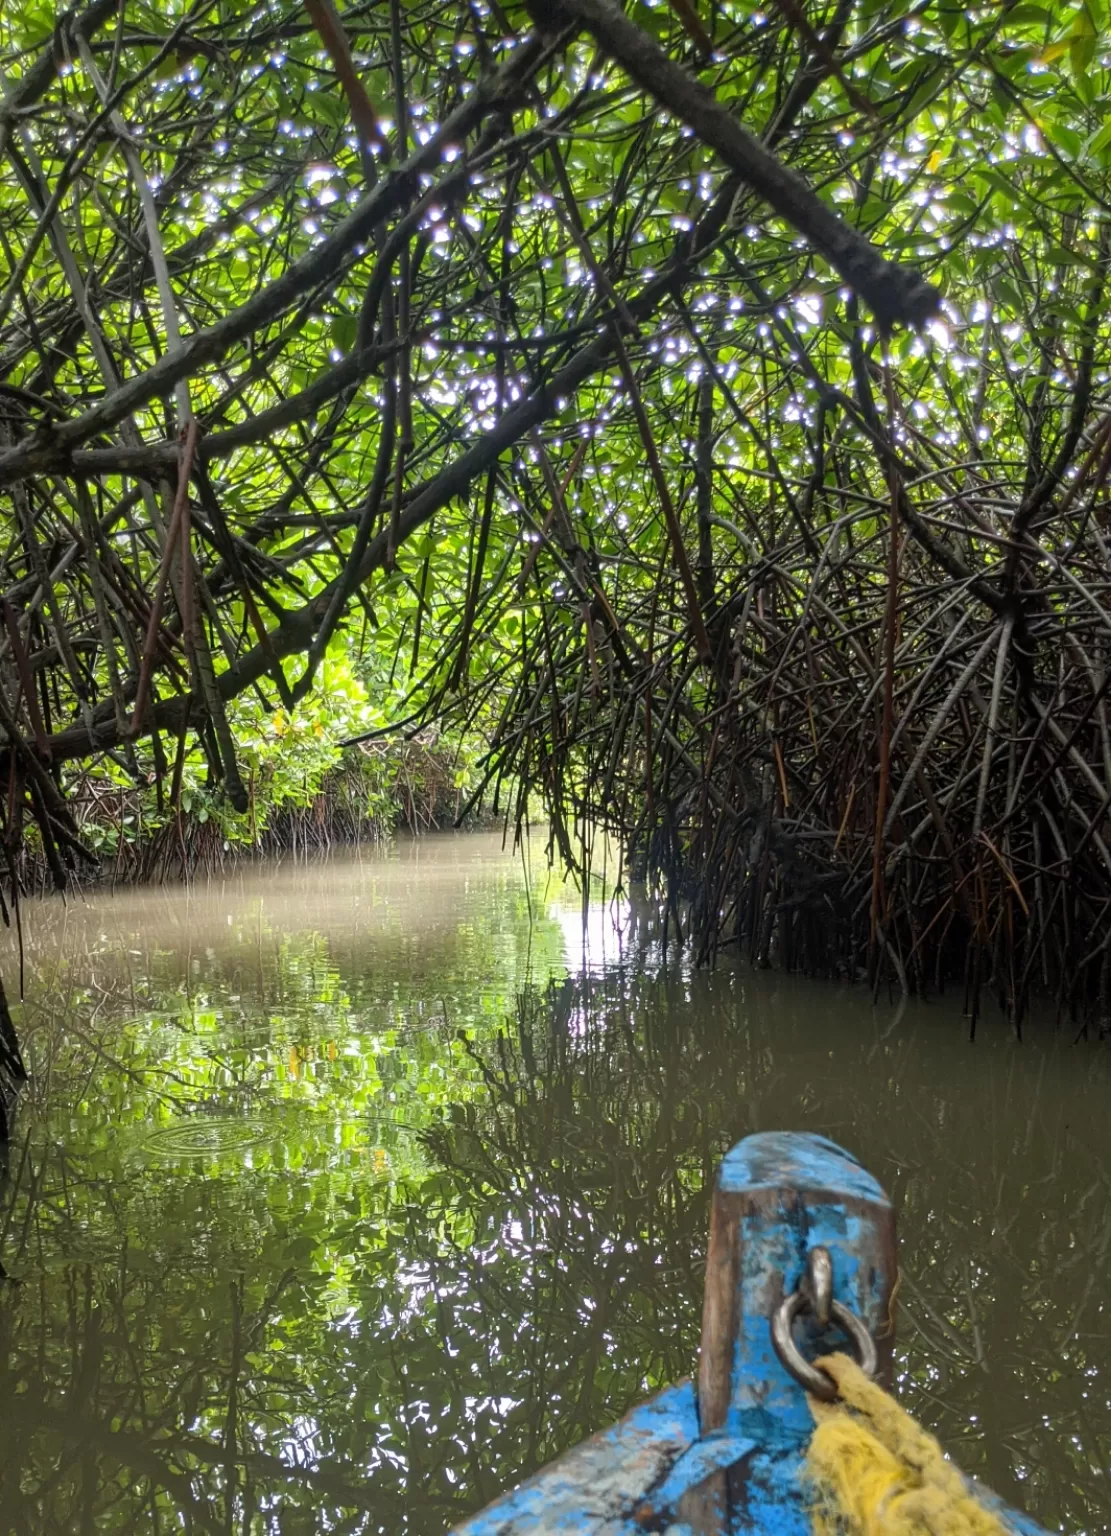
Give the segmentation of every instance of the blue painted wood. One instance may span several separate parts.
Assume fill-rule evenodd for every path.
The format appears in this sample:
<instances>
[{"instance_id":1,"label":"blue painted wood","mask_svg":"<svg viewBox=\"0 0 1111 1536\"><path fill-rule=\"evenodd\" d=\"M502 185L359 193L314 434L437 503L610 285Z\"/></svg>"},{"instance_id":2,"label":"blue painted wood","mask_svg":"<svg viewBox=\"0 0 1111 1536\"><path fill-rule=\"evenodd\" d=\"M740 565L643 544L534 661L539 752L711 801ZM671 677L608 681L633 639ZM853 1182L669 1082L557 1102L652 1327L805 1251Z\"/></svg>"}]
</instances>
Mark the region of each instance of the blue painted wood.
<instances>
[{"instance_id":1,"label":"blue painted wood","mask_svg":"<svg viewBox=\"0 0 1111 1536\"><path fill-rule=\"evenodd\" d=\"M805 1273L808 1253L814 1246L825 1246L833 1260L834 1295L862 1318L875 1339L891 1339L890 1299L897 1278L892 1208L880 1186L850 1155L822 1137L797 1133L767 1133L751 1136L732 1149L720 1166L712 1215L710 1264L723 1266L718 1282L735 1290L732 1326L715 1338L708 1318L704 1322L699 1380L704 1432L721 1422L721 1409L708 1424L705 1407L713 1396L715 1363L729 1372L729 1398L724 1421L733 1433L796 1433L808 1438L813 1424L804 1394L774 1353L768 1319L783 1297L794 1292ZM823 1336L804 1325L811 1355L846 1348L846 1340L836 1328ZM723 1352L720 1363L710 1357L714 1349Z\"/></svg>"},{"instance_id":2,"label":"blue painted wood","mask_svg":"<svg viewBox=\"0 0 1111 1536\"><path fill-rule=\"evenodd\" d=\"M724 1431L712 1432L699 1438L673 1464L662 1483L652 1489L637 1511L637 1520L644 1526L679 1508L685 1495L704 1484L711 1476L737 1465L761 1446L758 1441Z\"/></svg>"},{"instance_id":3,"label":"blue painted wood","mask_svg":"<svg viewBox=\"0 0 1111 1536\"><path fill-rule=\"evenodd\" d=\"M547 1468L456 1529L455 1536L544 1536L552 1533L588 1533L592 1536L644 1536L644 1527L634 1516L649 1492L665 1480L669 1471L700 1438L693 1385L689 1380L660 1393L615 1424L560 1457Z\"/></svg>"},{"instance_id":4,"label":"blue painted wood","mask_svg":"<svg viewBox=\"0 0 1111 1536\"><path fill-rule=\"evenodd\" d=\"M719 1169L712 1205L699 1378L701 1433L718 1430L757 1441L760 1448L736 1475L716 1479L679 1501L678 1514L701 1536L714 1536L723 1529L725 1506L741 1511L739 1529L782 1532L782 1536L805 1536L809 1530L799 1470L814 1423L804 1393L777 1358L768 1321L783 1298L799 1286L811 1248L821 1245L832 1255L834 1295L864 1320L875 1339L890 1339L890 1298L897 1278L893 1211L879 1184L851 1156L825 1138L802 1133L765 1133L747 1138L728 1153ZM823 1334L801 1322L796 1332L810 1357L846 1346L839 1330Z\"/></svg>"},{"instance_id":5,"label":"blue painted wood","mask_svg":"<svg viewBox=\"0 0 1111 1536\"><path fill-rule=\"evenodd\" d=\"M803 1392L779 1361L771 1344L769 1317L775 1305L798 1286L810 1248L822 1244L833 1258L834 1296L862 1317L890 1354L890 1300L896 1277L893 1214L879 1183L848 1154L824 1138L795 1132L752 1135L731 1150L721 1164L714 1192L698 1391L688 1381L666 1390L576 1448L456 1529L455 1536L741 1536L811 1536L800 1476L813 1421ZM1007 1508L985 1489L976 1490L1017 1536L1046 1536L1034 1522ZM846 1345L836 1330L821 1336L804 1322L795 1331L804 1353L814 1356Z\"/></svg>"}]
</instances>

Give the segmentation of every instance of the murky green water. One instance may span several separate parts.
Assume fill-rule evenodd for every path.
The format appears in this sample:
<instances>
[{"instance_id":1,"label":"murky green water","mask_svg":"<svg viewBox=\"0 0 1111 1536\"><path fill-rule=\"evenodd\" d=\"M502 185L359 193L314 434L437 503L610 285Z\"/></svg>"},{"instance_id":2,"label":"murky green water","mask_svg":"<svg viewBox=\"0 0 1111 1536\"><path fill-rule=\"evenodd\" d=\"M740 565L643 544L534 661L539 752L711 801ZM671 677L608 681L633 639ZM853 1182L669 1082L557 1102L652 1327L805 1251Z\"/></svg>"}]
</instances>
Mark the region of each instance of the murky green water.
<instances>
[{"instance_id":1,"label":"murky green water","mask_svg":"<svg viewBox=\"0 0 1111 1536\"><path fill-rule=\"evenodd\" d=\"M995 1025L970 1046L955 1007L871 1008L866 994L724 966L711 976L662 963L651 933L592 908L584 954L578 900L482 838L432 839L382 857L259 870L195 891L156 890L25 909L28 1004L17 1012L34 1068L0 1213L0 1528L29 1533L437 1533L659 1385L689 1372L697 1343L709 1175L718 1156L741 1133L783 1126L825 1131L865 1159L897 1199L902 1243L900 1393L964 1463L1056 1530L1111 1531L1111 1053L1044 1033L1017 1046Z\"/></svg>"}]
</instances>

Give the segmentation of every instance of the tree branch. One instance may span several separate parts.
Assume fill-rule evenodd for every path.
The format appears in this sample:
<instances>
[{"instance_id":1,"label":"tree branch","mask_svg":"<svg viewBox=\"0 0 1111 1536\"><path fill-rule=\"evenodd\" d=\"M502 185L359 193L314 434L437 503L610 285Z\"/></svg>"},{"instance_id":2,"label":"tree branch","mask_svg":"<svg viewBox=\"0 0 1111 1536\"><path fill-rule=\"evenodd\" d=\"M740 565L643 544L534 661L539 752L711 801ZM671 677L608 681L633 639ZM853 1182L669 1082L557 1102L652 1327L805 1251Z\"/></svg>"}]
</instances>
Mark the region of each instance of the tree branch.
<instances>
[{"instance_id":1,"label":"tree branch","mask_svg":"<svg viewBox=\"0 0 1111 1536\"><path fill-rule=\"evenodd\" d=\"M819 199L809 186L743 127L685 68L673 60L611 0L568 0L565 9L585 23L603 49L626 70L632 79L719 153L726 164L814 247L870 306L880 327L887 332L897 323L919 328L937 311L941 296L916 270L887 261L874 245Z\"/></svg>"}]
</instances>

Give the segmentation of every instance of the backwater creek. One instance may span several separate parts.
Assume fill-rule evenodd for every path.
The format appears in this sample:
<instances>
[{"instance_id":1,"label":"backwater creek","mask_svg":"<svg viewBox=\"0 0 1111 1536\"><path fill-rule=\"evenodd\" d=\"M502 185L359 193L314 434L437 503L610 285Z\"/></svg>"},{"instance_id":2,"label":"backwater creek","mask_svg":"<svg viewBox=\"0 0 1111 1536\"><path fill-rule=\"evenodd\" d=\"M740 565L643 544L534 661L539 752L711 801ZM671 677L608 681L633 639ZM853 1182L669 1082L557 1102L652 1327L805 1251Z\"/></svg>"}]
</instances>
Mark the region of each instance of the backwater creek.
<instances>
[{"instance_id":1,"label":"backwater creek","mask_svg":"<svg viewBox=\"0 0 1111 1536\"><path fill-rule=\"evenodd\" d=\"M31 1070L0 1190L0 1529L24 1533L439 1533L661 1385L690 1374L697 1353L710 1181L721 1153L744 1133L783 1128L818 1131L843 1144L878 1176L897 1205L900 1241L898 1395L963 1466L1055 1531L1111 1532L1111 1049L1049 1018L1028 1021L1021 1042L989 1015L970 1044L959 998L874 1004L866 989L756 971L738 957L697 971L625 902L596 892L589 902L547 869L538 839L525 861L490 834L433 836L307 863L247 864L211 882L24 902L25 1001L13 1009ZM12 933L0 940L0 972L15 1000L19 953Z\"/></svg>"}]
</instances>

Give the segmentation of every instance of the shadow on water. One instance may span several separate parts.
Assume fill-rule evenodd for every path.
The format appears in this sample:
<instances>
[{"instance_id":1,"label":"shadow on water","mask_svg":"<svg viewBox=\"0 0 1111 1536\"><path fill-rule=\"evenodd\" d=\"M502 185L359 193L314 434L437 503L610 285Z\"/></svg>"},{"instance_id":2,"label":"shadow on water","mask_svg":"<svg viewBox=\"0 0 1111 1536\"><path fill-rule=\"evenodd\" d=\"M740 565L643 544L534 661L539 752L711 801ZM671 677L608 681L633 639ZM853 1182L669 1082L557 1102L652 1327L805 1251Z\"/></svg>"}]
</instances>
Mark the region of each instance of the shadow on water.
<instances>
[{"instance_id":1,"label":"shadow on water","mask_svg":"<svg viewBox=\"0 0 1111 1536\"><path fill-rule=\"evenodd\" d=\"M262 873L196 892L132 893L32 915L29 998L20 1020L34 1072L0 1210L0 1511L15 1532L437 1533L657 1386L689 1372L698 1338L709 1177L724 1147L744 1132L790 1125L839 1138L883 1179L897 1200L902 1244L900 1392L961 1461L1054 1528L1111 1531L1111 1310L1111 1142L1107 1051L1042 1035L1016 1047L1001 1029L969 1048L958 1013L944 1005L872 1010L862 993L724 967L712 975L662 965L652 932L639 928L616 945L603 907L592 908L583 954L576 897L530 880L487 839L435 841L391 858Z\"/></svg>"}]
</instances>

